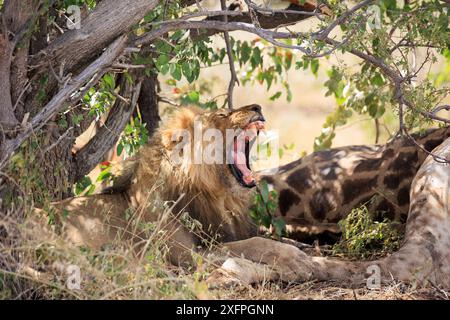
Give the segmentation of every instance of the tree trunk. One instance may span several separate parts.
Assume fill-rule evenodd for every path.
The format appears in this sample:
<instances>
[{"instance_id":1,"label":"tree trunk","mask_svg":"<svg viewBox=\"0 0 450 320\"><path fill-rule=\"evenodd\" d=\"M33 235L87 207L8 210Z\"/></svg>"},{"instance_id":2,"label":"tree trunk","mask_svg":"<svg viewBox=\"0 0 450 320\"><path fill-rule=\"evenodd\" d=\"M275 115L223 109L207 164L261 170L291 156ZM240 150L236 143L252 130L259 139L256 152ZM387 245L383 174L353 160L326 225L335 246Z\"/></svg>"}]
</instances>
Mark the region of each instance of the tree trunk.
<instances>
[{"instance_id":1,"label":"tree trunk","mask_svg":"<svg viewBox=\"0 0 450 320\"><path fill-rule=\"evenodd\" d=\"M145 77L145 78L142 84L142 88L141 93L138 100L139 108L143 121L146 125L150 138L159 126L160 119L158 105L158 95L157 91L158 83L158 75L155 73L151 73L150 77Z\"/></svg>"}]
</instances>

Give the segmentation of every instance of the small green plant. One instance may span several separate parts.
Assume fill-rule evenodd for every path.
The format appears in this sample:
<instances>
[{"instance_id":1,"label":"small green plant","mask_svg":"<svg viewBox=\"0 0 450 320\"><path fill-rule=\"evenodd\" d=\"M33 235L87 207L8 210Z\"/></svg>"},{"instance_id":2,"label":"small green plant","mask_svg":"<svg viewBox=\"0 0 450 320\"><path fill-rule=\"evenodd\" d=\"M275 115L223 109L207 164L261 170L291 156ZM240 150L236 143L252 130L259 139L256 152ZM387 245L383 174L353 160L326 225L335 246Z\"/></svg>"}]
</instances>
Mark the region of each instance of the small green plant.
<instances>
[{"instance_id":1,"label":"small green plant","mask_svg":"<svg viewBox=\"0 0 450 320\"><path fill-rule=\"evenodd\" d=\"M123 134L119 143L117 147L117 152L118 156L122 155L123 151L125 151L127 156L131 156L135 154L139 149L141 147L147 143L149 138L148 131L145 123L143 123L141 118L138 117L131 120L126 126Z\"/></svg>"},{"instance_id":2,"label":"small green plant","mask_svg":"<svg viewBox=\"0 0 450 320\"><path fill-rule=\"evenodd\" d=\"M262 181L257 189L257 192L254 199L254 203L250 211L250 215L257 224L264 227L272 233L275 237L280 238L286 234L286 225L284 219L280 217L275 217L275 213L277 209L278 205L278 193L274 190L270 191L267 182Z\"/></svg>"},{"instance_id":3,"label":"small green plant","mask_svg":"<svg viewBox=\"0 0 450 320\"><path fill-rule=\"evenodd\" d=\"M346 219L339 222L342 232L342 237L340 241L333 246L332 253L335 255L339 255L357 259L369 259L378 257L397 250L399 247L402 237L398 227L398 222L392 221L385 219L382 222L374 221L366 205L353 209Z\"/></svg>"}]
</instances>

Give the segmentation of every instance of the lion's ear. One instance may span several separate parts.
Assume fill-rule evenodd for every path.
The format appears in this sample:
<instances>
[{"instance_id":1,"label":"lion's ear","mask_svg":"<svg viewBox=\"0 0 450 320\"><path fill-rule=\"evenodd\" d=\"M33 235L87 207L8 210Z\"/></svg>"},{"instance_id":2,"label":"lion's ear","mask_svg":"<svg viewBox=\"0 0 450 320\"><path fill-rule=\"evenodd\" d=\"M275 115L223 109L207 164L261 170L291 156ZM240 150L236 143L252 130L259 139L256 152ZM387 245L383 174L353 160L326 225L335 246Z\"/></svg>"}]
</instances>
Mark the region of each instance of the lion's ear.
<instances>
[{"instance_id":1,"label":"lion's ear","mask_svg":"<svg viewBox=\"0 0 450 320\"><path fill-rule=\"evenodd\" d=\"M190 131L183 129L164 129L166 130L161 130L161 142L163 146L165 149L171 151L177 146L181 144L183 146L191 141L191 135Z\"/></svg>"},{"instance_id":2,"label":"lion's ear","mask_svg":"<svg viewBox=\"0 0 450 320\"><path fill-rule=\"evenodd\" d=\"M176 145L182 141L184 136L188 135L193 129L195 118L198 112L191 108L183 108L177 112L174 116L167 121L165 128L160 130L162 143L165 148L171 150Z\"/></svg>"},{"instance_id":3,"label":"lion's ear","mask_svg":"<svg viewBox=\"0 0 450 320\"><path fill-rule=\"evenodd\" d=\"M161 142L165 149L171 150L173 148L174 142L175 141L172 141L174 133L174 131L169 129L165 130L161 130Z\"/></svg>"}]
</instances>

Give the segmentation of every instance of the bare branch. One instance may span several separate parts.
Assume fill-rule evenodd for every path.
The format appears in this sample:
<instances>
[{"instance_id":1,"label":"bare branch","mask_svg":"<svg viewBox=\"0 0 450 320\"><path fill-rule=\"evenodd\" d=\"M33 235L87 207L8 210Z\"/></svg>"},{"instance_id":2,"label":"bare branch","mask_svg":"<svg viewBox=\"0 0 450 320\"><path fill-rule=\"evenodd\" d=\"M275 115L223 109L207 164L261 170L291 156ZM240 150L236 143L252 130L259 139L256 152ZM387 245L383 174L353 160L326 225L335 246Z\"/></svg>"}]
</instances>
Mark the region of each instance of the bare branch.
<instances>
[{"instance_id":1,"label":"bare branch","mask_svg":"<svg viewBox=\"0 0 450 320\"><path fill-rule=\"evenodd\" d=\"M228 31L224 31L224 36L229 64L230 71L231 75L231 77L228 89L228 105L229 109L234 109L233 100L233 96L235 84L239 84L238 78L237 77L235 68L234 61L230 39L230 37ZM221 0L221 4L222 10L226 10L226 4L225 0ZM224 23L228 23L228 15L223 15Z\"/></svg>"},{"instance_id":2,"label":"bare branch","mask_svg":"<svg viewBox=\"0 0 450 320\"><path fill-rule=\"evenodd\" d=\"M403 134L417 147L428 155L432 156L435 161L441 163L445 163L450 164L450 158L445 158L441 156L437 155L431 151L428 151L422 144L418 143L414 137L410 134L406 127L403 127L402 134Z\"/></svg>"},{"instance_id":3,"label":"bare branch","mask_svg":"<svg viewBox=\"0 0 450 320\"><path fill-rule=\"evenodd\" d=\"M439 112L443 110L450 111L450 105L441 105L443 106L439 106L433 109L430 113L434 115L435 115Z\"/></svg>"},{"instance_id":4,"label":"bare branch","mask_svg":"<svg viewBox=\"0 0 450 320\"><path fill-rule=\"evenodd\" d=\"M346 12L340 16L325 29L318 32L312 35L315 38L319 40L323 40L327 38L331 32L333 30L338 26L345 22L349 17L357 11L366 6L367 6L375 1L373 0L365 0L356 5Z\"/></svg>"},{"instance_id":5,"label":"bare branch","mask_svg":"<svg viewBox=\"0 0 450 320\"><path fill-rule=\"evenodd\" d=\"M194 30L211 29L223 32L227 31L230 32L239 30L255 34L275 45L286 48L299 50L306 54L310 55L311 54L308 49L300 46L289 45L275 40L276 39L290 39L299 37L300 33L295 33L295 34L283 32L276 32L258 28L251 24L239 22L231 22L225 23L222 21L189 21L180 20L176 21L168 21L162 24L159 29L153 30L136 39L135 44L138 46L148 44L154 40L169 32L184 29Z\"/></svg>"},{"instance_id":6,"label":"bare branch","mask_svg":"<svg viewBox=\"0 0 450 320\"><path fill-rule=\"evenodd\" d=\"M67 139L69 135L73 130L75 128L71 127L66 131L66 132L59 137L55 142L46 148L43 152L44 153L46 153L50 151L60 144L63 140Z\"/></svg>"}]
</instances>

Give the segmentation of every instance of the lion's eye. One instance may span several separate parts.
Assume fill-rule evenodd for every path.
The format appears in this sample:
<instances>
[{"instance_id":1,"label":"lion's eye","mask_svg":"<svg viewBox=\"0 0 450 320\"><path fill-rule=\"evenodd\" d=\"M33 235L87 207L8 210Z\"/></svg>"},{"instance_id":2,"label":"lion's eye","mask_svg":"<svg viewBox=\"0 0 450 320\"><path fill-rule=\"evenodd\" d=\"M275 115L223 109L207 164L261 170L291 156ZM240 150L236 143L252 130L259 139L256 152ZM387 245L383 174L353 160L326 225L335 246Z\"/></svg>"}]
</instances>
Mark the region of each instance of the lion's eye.
<instances>
[{"instance_id":1,"label":"lion's eye","mask_svg":"<svg viewBox=\"0 0 450 320\"><path fill-rule=\"evenodd\" d=\"M227 117L229 113L226 111L221 111L216 114L218 117Z\"/></svg>"},{"instance_id":2,"label":"lion's eye","mask_svg":"<svg viewBox=\"0 0 450 320\"><path fill-rule=\"evenodd\" d=\"M254 105L251 109L251 111L257 112L261 112L261 107L257 105Z\"/></svg>"}]
</instances>

